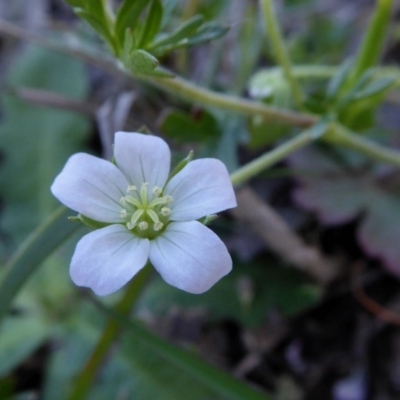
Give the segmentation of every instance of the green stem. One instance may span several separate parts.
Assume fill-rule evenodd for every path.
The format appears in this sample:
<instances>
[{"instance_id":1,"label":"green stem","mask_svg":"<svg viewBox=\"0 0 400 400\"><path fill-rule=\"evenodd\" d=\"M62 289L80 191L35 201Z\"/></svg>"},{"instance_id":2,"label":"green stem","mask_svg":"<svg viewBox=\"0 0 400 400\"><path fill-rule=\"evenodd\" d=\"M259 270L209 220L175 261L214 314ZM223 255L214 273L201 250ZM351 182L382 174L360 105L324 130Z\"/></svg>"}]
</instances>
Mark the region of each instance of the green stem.
<instances>
[{"instance_id":1,"label":"green stem","mask_svg":"<svg viewBox=\"0 0 400 400\"><path fill-rule=\"evenodd\" d=\"M285 143L259 157L251 162L240 168L230 175L233 185L239 185L248 180L267 168L277 163L290 154L315 140L314 136L312 134L311 130L306 130L304 132L289 140Z\"/></svg>"},{"instance_id":2,"label":"green stem","mask_svg":"<svg viewBox=\"0 0 400 400\"><path fill-rule=\"evenodd\" d=\"M400 167L400 152L388 149L376 143L364 138L357 134L352 132L343 126L338 124L332 124L331 128L322 138L323 140L332 144L346 147L359 152L374 160Z\"/></svg>"},{"instance_id":3,"label":"green stem","mask_svg":"<svg viewBox=\"0 0 400 400\"><path fill-rule=\"evenodd\" d=\"M107 323L105 328L100 337L91 355L86 364L80 372L73 386L69 395L69 400L85 400L95 377L105 358L108 353L111 346L115 341L120 331L120 325L115 321L110 319ZM128 315L133 306L140 296L152 270L151 266L147 265L130 283L123 297L116 307L116 311L120 314L125 316Z\"/></svg>"},{"instance_id":4,"label":"green stem","mask_svg":"<svg viewBox=\"0 0 400 400\"><path fill-rule=\"evenodd\" d=\"M393 0L377 0L377 6L362 43L360 47L353 73L351 79L351 83L353 83L369 68L373 66L378 62L381 55L383 45L387 31L387 27L390 21L391 11Z\"/></svg>"},{"instance_id":5,"label":"green stem","mask_svg":"<svg viewBox=\"0 0 400 400\"><path fill-rule=\"evenodd\" d=\"M303 96L299 85L293 73L291 63L285 43L282 36L277 17L274 11L273 0L260 0L261 7L264 15L265 24L273 51L277 61L281 65L285 77L289 83L295 103L300 108L302 108L303 100Z\"/></svg>"},{"instance_id":6,"label":"green stem","mask_svg":"<svg viewBox=\"0 0 400 400\"><path fill-rule=\"evenodd\" d=\"M248 100L233 96L218 93L195 85L179 77L169 78L140 77L140 79L152 85L188 100L193 103L199 103L209 107L211 106L246 115L262 116L264 119L284 122L290 125L304 128L308 127L316 122L317 118L311 115L274 108L255 101Z\"/></svg>"}]
</instances>

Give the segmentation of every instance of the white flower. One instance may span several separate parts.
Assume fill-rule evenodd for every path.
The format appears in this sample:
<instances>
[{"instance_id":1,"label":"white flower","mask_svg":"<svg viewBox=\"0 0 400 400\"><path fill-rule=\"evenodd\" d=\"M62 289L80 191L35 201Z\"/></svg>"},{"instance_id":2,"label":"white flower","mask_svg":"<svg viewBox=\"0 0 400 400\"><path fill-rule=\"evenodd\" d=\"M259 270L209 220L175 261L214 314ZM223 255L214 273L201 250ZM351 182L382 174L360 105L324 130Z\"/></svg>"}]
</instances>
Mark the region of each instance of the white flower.
<instances>
[{"instance_id":1,"label":"white flower","mask_svg":"<svg viewBox=\"0 0 400 400\"><path fill-rule=\"evenodd\" d=\"M135 133L117 132L115 136L114 156L116 165L102 159L83 153L73 154L50 188L55 197L68 207L93 220L109 224L86 235L78 243L71 262L70 275L76 285L91 288L96 294L104 296L112 293L124 286L149 260L166 282L180 289L193 293L201 293L207 290L232 269L232 262L226 247L216 234L196 220L202 217L236 206L235 196L227 170L223 163L216 159L202 159L191 161L179 172L169 180L171 151L161 138Z\"/></svg>"}]
</instances>

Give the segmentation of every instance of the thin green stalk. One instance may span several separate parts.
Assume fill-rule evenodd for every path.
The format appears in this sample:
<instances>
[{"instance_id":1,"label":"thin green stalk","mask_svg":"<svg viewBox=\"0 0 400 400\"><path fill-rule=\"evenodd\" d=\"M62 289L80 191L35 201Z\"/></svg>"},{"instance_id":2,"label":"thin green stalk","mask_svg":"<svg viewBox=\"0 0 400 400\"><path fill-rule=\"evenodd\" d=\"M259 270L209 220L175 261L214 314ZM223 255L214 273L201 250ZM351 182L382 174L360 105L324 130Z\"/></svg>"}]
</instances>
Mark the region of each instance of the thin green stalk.
<instances>
[{"instance_id":1,"label":"thin green stalk","mask_svg":"<svg viewBox=\"0 0 400 400\"><path fill-rule=\"evenodd\" d=\"M383 45L386 37L387 29L390 19L393 0L377 0L377 6L362 43L360 47L353 73L351 77L351 83L353 83L369 68L377 64L383 50Z\"/></svg>"},{"instance_id":2,"label":"thin green stalk","mask_svg":"<svg viewBox=\"0 0 400 400\"><path fill-rule=\"evenodd\" d=\"M120 332L120 324L114 320L110 319L107 323L91 355L86 364L80 372L74 383L68 398L70 400L85 400L95 377L111 347ZM116 307L118 313L125 316L128 315L134 304L139 298L152 270L148 264L130 283L123 297Z\"/></svg>"},{"instance_id":3,"label":"thin green stalk","mask_svg":"<svg viewBox=\"0 0 400 400\"><path fill-rule=\"evenodd\" d=\"M332 124L330 130L322 138L323 140L332 144L346 147L359 152L374 160L400 167L400 152L389 149L382 146L359 135L352 132L343 126L338 124Z\"/></svg>"},{"instance_id":4,"label":"thin green stalk","mask_svg":"<svg viewBox=\"0 0 400 400\"><path fill-rule=\"evenodd\" d=\"M188 100L193 103L199 103L209 107L212 106L241 114L248 115L261 116L267 119L283 122L295 126L305 128L313 124L318 120L315 116L307 114L299 113L267 106L259 102L243 99L239 97L218 93L208 89L197 86L179 77L169 79L149 77L141 77L140 79L152 85Z\"/></svg>"},{"instance_id":5,"label":"thin green stalk","mask_svg":"<svg viewBox=\"0 0 400 400\"><path fill-rule=\"evenodd\" d=\"M315 140L311 130L307 130L284 143L273 150L268 152L242 167L230 175L233 185L239 185L243 183L258 174L262 171L278 162L295 151Z\"/></svg>"},{"instance_id":6,"label":"thin green stalk","mask_svg":"<svg viewBox=\"0 0 400 400\"><path fill-rule=\"evenodd\" d=\"M293 72L291 63L285 43L279 26L277 17L274 11L273 0L260 0L261 7L264 15L265 23L272 49L277 61L281 65L285 77L289 83L295 103L300 108L302 108L303 100L302 92Z\"/></svg>"}]
</instances>

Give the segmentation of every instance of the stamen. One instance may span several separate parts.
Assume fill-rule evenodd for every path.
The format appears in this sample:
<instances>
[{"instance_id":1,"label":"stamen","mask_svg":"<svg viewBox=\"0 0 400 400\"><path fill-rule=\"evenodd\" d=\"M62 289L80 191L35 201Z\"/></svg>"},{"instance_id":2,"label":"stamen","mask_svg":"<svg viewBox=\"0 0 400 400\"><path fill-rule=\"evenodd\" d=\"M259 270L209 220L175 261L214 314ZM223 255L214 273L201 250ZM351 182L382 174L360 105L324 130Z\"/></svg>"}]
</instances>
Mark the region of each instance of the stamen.
<instances>
[{"instance_id":1,"label":"stamen","mask_svg":"<svg viewBox=\"0 0 400 400\"><path fill-rule=\"evenodd\" d=\"M158 231L162 229L164 225L163 223L159 221L160 222L156 222L153 227L154 230L157 231Z\"/></svg>"},{"instance_id":2,"label":"stamen","mask_svg":"<svg viewBox=\"0 0 400 400\"><path fill-rule=\"evenodd\" d=\"M127 190L128 194L129 192L133 192L137 190L137 187L134 185L128 185Z\"/></svg>"},{"instance_id":3,"label":"stamen","mask_svg":"<svg viewBox=\"0 0 400 400\"><path fill-rule=\"evenodd\" d=\"M160 187L156 186L152 189L153 194L157 195L155 196L160 196L162 193L162 189Z\"/></svg>"},{"instance_id":4,"label":"stamen","mask_svg":"<svg viewBox=\"0 0 400 400\"><path fill-rule=\"evenodd\" d=\"M162 207L160 211L160 213L164 216L169 216L171 213L171 209L167 207Z\"/></svg>"},{"instance_id":5,"label":"stamen","mask_svg":"<svg viewBox=\"0 0 400 400\"><path fill-rule=\"evenodd\" d=\"M138 200L132 196L128 196L130 195L126 196L125 197L125 201L133 205L139 209L142 209L143 207L139 200Z\"/></svg>"},{"instance_id":6,"label":"stamen","mask_svg":"<svg viewBox=\"0 0 400 400\"><path fill-rule=\"evenodd\" d=\"M155 211L153 210L147 209L149 210L146 210L147 213L154 223L158 223L159 222L159 218Z\"/></svg>"},{"instance_id":7,"label":"stamen","mask_svg":"<svg viewBox=\"0 0 400 400\"><path fill-rule=\"evenodd\" d=\"M143 182L141 188L141 190L140 194L143 206L147 205L147 199L148 195L147 190L148 183L147 182Z\"/></svg>"},{"instance_id":8,"label":"stamen","mask_svg":"<svg viewBox=\"0 0 400 400\"><path fill-rule=\"evenodd\" d=\"M125 207L126 205L126 201L125 197L121 197L120 201L119 201L122 206Z\"/></svg>"},{"instance_id":9,"label":"stamen","mask_svg":"<svg viewBox=\"0 0 400 400\"><path fill-rule=\"evenodd\" d=\"M143 215L144 211L142 210L138 210L132 215L130 223L132 227L127 229L133 229L135 226L140 217Z\"/></svg>"},{"instance_id":10,"label":"stamen","mask_svg":"<svg viewBox=\"0 0 400 400\"><path fill-rule=\"evenodd\" d=\"M126 218L127 216L127 211L126 209L122 209L120 213L121 218Z\"/></svg>"},{"instance_id":11,"label":"stamen","mask_svg":"<svg viewBox=\"0 0 400 400\"><path fill-rule=\"evenodd\" d=\"M168 203L166 197L159 197L154 199L149 203L148 207L151 208L157 205L164 204Z\"/></svg>"},{"instance_id":12,"label":"stamen","mask_svg":"<svg viewBox=\"0 0 400 400\"><path fill-rule=\"evenodd\" d=\"M144 230L148 229L148 223L145 221L141 221L138 225L139 229Z\"/></svg>"},{"instance_id":13,"label":"stamen","mask_svg":"<svg viewBox=\"0 0 400 400\"><path fill-rule=\"evenodd\" d=\"M170 195L165 195L164 197L166 201L166 204L168 204L172 202L173 201L173 197Z\"/></svg>"}]
</instances>

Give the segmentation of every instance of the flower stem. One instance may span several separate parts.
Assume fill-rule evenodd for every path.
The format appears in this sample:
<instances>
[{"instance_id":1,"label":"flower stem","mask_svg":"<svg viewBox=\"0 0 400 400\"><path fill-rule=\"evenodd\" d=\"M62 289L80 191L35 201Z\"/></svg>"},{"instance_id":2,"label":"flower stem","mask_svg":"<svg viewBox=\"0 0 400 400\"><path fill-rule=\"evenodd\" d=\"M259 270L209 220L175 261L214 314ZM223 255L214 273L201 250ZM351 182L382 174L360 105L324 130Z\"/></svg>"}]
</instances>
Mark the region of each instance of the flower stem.
<instances>
[{"instance_id":1,"label":"flower stem","mask_svg":"<svg viewBox=\"0 0 400 400\"><path fill-rule=\"evenodd\" d=\"M359 152L374 160L400 167L400 152L386 148L357 134L352 132L340 124L334 123L323 138L323 140L332 144L346 147Z\"/></svg>"},{"instance_id":2,"label":"flower stem","mask_svg":"<svg viewBox=\"0 0 400 400\"><path fill-rule=\"evenodd\" d=\"M281 145L271 151L266 153L242 167L230 175L233 186L239 185L243 183L258 174L262 171L280 161L285 157L297 150L312 142L315 138L312 134L311 130L307 130Z\"/></svg>"},{"instance_id":3,"label":"flower stem","mask_svg":"<svg viewBox=\"0 0 400 400\"><path fill-rule=\"evenodd\" d=\"M281 65L285 77L289 83L295 103L300 108L302 108L303 100L303 96L299 85L293 73L291 63L285 43L283 39L276 14L274 11L273 0L260 0L260 2L265 21L265 26L269 36L273 52L277 61Z\"/></svg>"},{"instance_id":4,"label":"flower stem","mask_svg":"<svg viewBox=\"0 0 400 400\"><path fill-rule=\"evenodd\" d=\"M169 78L140 77L141 80L147 82L152 85L193 102L202 104L208 106L212 106L246 115L262 116L265 119L270 119L276 121L280 121L294 126L306 128L315 123L318 119L312 115L274 108L263 104L259 102L243 99L239 97L218 93L195 85L188 81L179 77Z\"/></svg>"},{"instance_id":5,"label":"flower stem","mask_svg":"<svg viewBox=\"0 0 400 400\"><path fill-rule=\"evenodd\" d=\"M351 82L355 82L367 69L375 65L378 61L381 54L383 45L386 35L388 26L390 19L393 0L377 0L377 6L362 43L360 47L353 73L352 72Z\"/></svg>"},{"instance_id":6,"label":"flower stem","mask_svg":"<svg viewBox=\"0 0 400 400\"><path fill-rule=\"evenodd\" d=\"M107 323L97 343L95 348L87 361L85 365L79 373L73 385L68 400L83 400L87 398L87 394L91 386L97 372L101 366L105 357L108 353L111 346L114 342L120 332L120 325L111 318ZM130 283L123 297L116 307L116 311L123 315L128 315L133 306L138 299L152 270L148 264Z\"/></svg>"}]
</instances>

